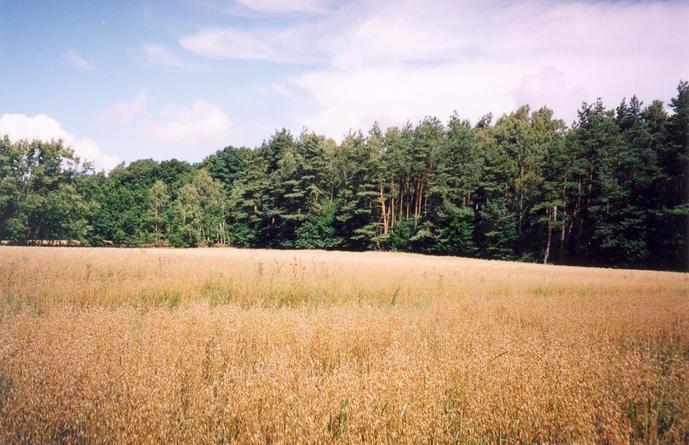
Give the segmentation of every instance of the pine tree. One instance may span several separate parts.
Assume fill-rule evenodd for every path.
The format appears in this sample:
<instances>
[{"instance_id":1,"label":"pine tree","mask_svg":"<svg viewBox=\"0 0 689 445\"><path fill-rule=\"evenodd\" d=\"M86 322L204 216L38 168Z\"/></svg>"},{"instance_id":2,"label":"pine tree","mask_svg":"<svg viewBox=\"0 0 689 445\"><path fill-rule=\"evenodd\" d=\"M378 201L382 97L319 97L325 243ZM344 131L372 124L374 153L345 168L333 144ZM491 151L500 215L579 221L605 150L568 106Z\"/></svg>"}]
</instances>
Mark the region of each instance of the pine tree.
<instances>
[{"instance_id":1,"label":"pine tree","mask_svg":"<svg viewBox=\"0 0 689 445\"><path fill-rule=\"evenodd\" d=\"M338 235L343 238L345 247L358 250L379 246L380 241L377 237L381 235L380 221L378 217L382 168L382 158L380 136L374 127L367 140L360 132L353 134L349 134L342 143L338 155L338 164L339 174L337 179L339 193L337 194L338 208L336 218L338 229Z\"/></svg>"},{"instance_id":2,"label":"pine tree","mask_svg":"<svg viewBox=\"0 0 689 445\"><path fill-rule=\"evenodd\" d=\"M607 110L600 101L582 105L577 120L568 129L546 107L533 112L525 105L493 122L491 113L481 118L473 127L454 112L446 126L434 117L381 131L377 123L366 135L353 131L340 143L306 131L296 138L283 128L256 149L226 147L195 165L173 159L161 162L146 159L120 165L107 173L97 173L60 142L15 141L0 137L0 238L17 243L69 239L92 245L140 245L152 242L188 246L223 244L251 247L385 249L571 264L688 269L689 205L687 174L689 167L689 82L681 82L667 112L659 100L646 107L635 97Z\"/></svg>"},{"instance_id":3,"label":"pine tree","mask_svg":"<svg viewBox=\"0 0 689 445\"><path fill-rule=\"evenodd\" d=\"M665 124L666 141L662 151L659 156L661 169L663 173L662 188L664 196L662 210L659 215L662 227L668 229L661 232L662 241L658 246L662 263L674 268L689 270L689 183L687 175L689 175L689 81L681 81L677 88L677 96L671 100L670 105L673 111Z\"/></svg>"},{"instance_id":4,"label":"pine tree","mask_svg":"<svg viewBox=\"0 0 689 445\"><path fill-rule=\"evenodd\" d=\"M529 123L532 137L532 170L530 174L530 189L526 213L527 225L522 238L522 252L527 251L526 257L542 259L545 264L550 259L553 243L553 231L562 227L562 211L558 216L558 208L562 209L563 203L560 191L566 180L567 155L564 151L564 122L553 118L553 111L544 107L531 114Z\"/></svg>"},{"instance_id":5,"label":"pine tree","mask_svg":"<svg viewBox=\"0 0 689 445\"><path fill-rule=\"evenodd\" d=\"M605 157L609 158L611 153L615 152L619 143L619 131L614 118L614 112L606 110L599 98L593 105L584 104L578 114L579 119L573 130L574 134L570 142L575 160L573 166L573 178L576 184L571 201L571 220L567 235L567 240L570 260L582 264L591 264L603 258L602 250L606 248L606 233L597 228L605 221L608 197L603 195L603 188L610 193L614 187L609 171L603 167Z\"/></svg>"},{"instance_id":6,"label":"pine tree","mask_svg":"<svg viewBox=\"0 0 689 445\"><path fill-rule=\"evenodd\" d=\"M475 255L477 250L474 240L474 211L471 202L480 180L481 167L478 161L475 137L470 124L467 120L461 120L456 113L450 119L446 139L438 145L434 154L436 170L428 196L427 214L420 232L425 234L428 240L425 251L466 256Z\"/></svg>"}]
</instances>

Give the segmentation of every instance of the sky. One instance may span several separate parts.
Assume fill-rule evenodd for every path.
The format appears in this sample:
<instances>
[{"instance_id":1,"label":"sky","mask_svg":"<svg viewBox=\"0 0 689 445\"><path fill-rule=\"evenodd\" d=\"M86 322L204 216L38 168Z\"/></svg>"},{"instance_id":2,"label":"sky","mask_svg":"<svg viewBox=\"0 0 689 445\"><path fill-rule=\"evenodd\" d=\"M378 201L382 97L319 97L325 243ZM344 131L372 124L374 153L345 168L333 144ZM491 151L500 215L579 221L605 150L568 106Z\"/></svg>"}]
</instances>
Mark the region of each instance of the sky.
<instances>
[{"instance_id":1,"label":"sky","mask_svg":"<svg viewBox=\"0 0 689 445\"><path fill-rule=\"evenodd\" d=\"M582 101L592 102L600 96L609 108L634 94L647 103L654 99L671 100L681 79L689 79L689 1L561 1L449 0L401 1L363 0L199 0L133 1L0 0L0 133L15 138L60 139L100 169L110 169L119 162L147 158L159 160L175 158L196 162L226 145L256 147L282 127L298 134L305 129L340 140L349 130L367 131L376 121L384 128L432 115L444 121L454 112L474 122L489 111L498 117L524 104L553 107L556 116L571 124Z\"/></svg>"}]
</instances>

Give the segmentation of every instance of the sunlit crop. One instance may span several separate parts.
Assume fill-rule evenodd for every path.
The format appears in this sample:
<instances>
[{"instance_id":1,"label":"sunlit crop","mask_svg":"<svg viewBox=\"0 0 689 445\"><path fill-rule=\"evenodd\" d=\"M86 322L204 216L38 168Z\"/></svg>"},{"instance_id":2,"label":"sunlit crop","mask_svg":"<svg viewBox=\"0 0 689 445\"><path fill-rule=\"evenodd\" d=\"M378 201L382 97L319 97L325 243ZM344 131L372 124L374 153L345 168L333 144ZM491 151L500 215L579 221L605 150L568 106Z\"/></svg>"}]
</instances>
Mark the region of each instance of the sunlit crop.
<instances>
[{"instance_id":1,"label":"sunlit crop","mask_svg":"<svg viewBox=\"0 0 689 445\"><path fill-rule=\"evenodd\" d=\"M680 443L689 441L689 274L562 267L401 254L214 249L172 250L0 247L0 443L499 443Z\"/></svg>"}]
</instances>

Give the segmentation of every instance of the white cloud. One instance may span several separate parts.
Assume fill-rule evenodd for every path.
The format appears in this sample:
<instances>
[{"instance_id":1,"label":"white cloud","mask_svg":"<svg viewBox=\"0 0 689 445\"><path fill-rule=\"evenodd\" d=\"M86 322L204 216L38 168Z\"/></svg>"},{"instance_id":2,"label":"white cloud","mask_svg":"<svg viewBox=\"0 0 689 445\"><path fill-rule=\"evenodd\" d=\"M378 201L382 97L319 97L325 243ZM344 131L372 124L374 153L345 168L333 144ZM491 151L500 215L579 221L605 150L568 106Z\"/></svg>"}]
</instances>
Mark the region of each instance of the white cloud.
<instances>
[{"instance_id":1,"label":"white cloud","mask_svg":"<svg viewBox=\"0 0 689 445\"><path fill-rule=\"evenodd\" d=\"M280 57L277 50L270 42L264 41L254 36L238 31L228 29L224 30L215 29L207 30L201 31L196 34L182 38L180 41L181 46L189 51L202 56L215 59L261 59L274 60Z\"/></svg>"},{"instance_id":2,"label":"white cloud","mask_svg":"<svg viewBox=\"0 0 689 445\"><path fill-rule=\"evenodd\" d=\"M120 162L119 158L104 153L95 141L86 137L75 136L63 129L58 121L44 114L39 114L31 117L23 114L14 113L0 115L0 135L6 135L13 141L24 139L31 140L37 139L46 141L55 140L62 140L65 145L71 147L80 158L93 162L96 168L109 170Z\"/></svg>"},{"instance_id":3,"label":"white cloud","mask_svg":"<svg viewBox=\"0 0 689 445\"><path fill-rule=\"evenodd\" d=\"M294 79L295 83L313 96L317 104L315 112L302 114L297 120L312 129L338 139L350 130L367 129L377 120L382 127L403 124L407 119L418 120L429 114L446 119L456 108L461 116L478 117L488 112L487 99L492 100L492 109L510 109L512 105L508 86L503 84L499 65L494 63L467 67L460 64L437 67L423 67L414 69L404 66L390 66L343 72L327 70L300 76Z\"/></svg>"},{"instance_id":4,"label":"white cloud","mask_svg":"<svg viewBox=\"0 0 689 445\"><path fill-rule=\"evenodd\" d=\"M70 49L66 54L66 57L73 67L82 70L95 70L96 66L73 50Z\"/></svg>"},{"instance_id":5,"label":"white cloud","mask_svg":"<svg viewBox=\"0 0 689 445\"><path fill-rule=\"evenodd\" d=\"M102 114L102 118L107 122L113 124L125 124L147 117L147 97L145 92L140 92L130 101L126 101L120 102L106 109Z\"/></svg>"},{"instance_id":6,"label":"white cloud","mask_svg":"<svg viewBox=\"0 0 689 445\"><path fill-rule=\"evenodd\" d=\"M175 67L183 67L184 63L179 56L173 53L170 49L163 45L155 44L147 44L143 46L143 50L146 56L148 61L157 64Z\"/></svg>"},{"instance_id":7,"label":"white cloud","mask_svg":"<svg viewBox=\"0 0 689 445\"><path fill-rule=\"evenodd\" d=\"M282 63L314 64L287 79L312 99L312 107L303 107L294 119L296 123L337 137L349 129L368 128L375 119L384 124L398 124L430 114L445 118L456 108L462 116L475 120L488 111L498 115L529 101L534 106L547 105L555 109L556 116L572 121L582 101L591 101L600 96L611 106L624 97L634 94L647 101L672 97L677 81L689 77L689 45L684 34L689 18L689 3L676 1L601 2L536 0L512 5L501 1L455 0L407 1L397 2L363 1L342 6L332 12L308 21L292 21L290 25L252 27L245 24L239 27L203 30L179 40L183 47L195 54L216 59L259 59Z\"/></svg>"},{"instance_id":8,"label":"white cloud","mask_svg":"<svg viewBox=\"0 0 689 445\"><path fill-rule=\"evenodd\" d=\"M148 123L146 130L147 134L153 139L186 145L199 146L219 146L227 143L232 134L232 126L229 117L217 105L198 98L190 107L168 106L162 110L159 117Z\"/></svg>"},{"instance_id":9,"label":"white cloud","mask_svg":"<svg viewBox=\"0 0 689 445\"><path fill-rule=\"evenodd\" d=\"M237 3L249 9L260 12L267 13L294 13L305 12L312 13L325 11L326 6L326 2L322 0L292 0L288 1L284 0L237 0Z\"/></svg>"},{"instance_id":10,"label":"white cloud","mask_svg":"<svg viewBox=\"0 0 689 445\"><path fill-rule=\"evenodd\" d=\"M274 95L281 96L291 99L297 99L293 93L289 88L284 85L276 83L274 83L267 86L260 86L256 89L262 94L276 96Z\"/></svg>"},{"instance_id":11,"label":"white cloud","mask_svg":"<svg viewBox=\"0 0 689 445\"><path fill-rule=\"evenodd\" d=\"M398 124L430 114L445 118L456 108L462 115L475 120L486 112L505 113L525 102L553 107L557 116L572 121L582 101L591 101L600 96L613 105L623 97L636 93L645 100L670 97L678 80L689 75L689 50L681 30L689 18L689 3L556 3L534 2L512 6L465 2L426 4L408 2L401 5L386 4L372 10L356 25L332 41L332 60L327 68L297 76L292 80L316 100L316 110L301 116L299 121L315 129L339 136L350 128L368 128L374 120Z\"/></svg>"},{"instance_id":12,"label":"white cloud","mask_svg":"<svg viewBox=\"0 0 689 445\"><path fill-rule=\"evenodd\" d=\"M129 125L140 131L143 135L152 140L160 141L189 146L219 146L229 143L229 138L233 136L231 120L227 114L214 103L201 99L197 99L189 106L168 105L164 107L157 113L150 111L146 92L140 92L132 100L120 102L104 110L101 116L101 120L112 125Z\"/></svg>"},{"instance_id":13,"label":"white cloud","mask_svg":"<svg viewBox=\"0 0 689 445\"><path fill-rule=\"evenodd\" d=\"M198 0L205 6L219 12L229 13L234 15L261 14L316 14L326 12L329 8L333 0Z\"/></svg>"},{"instance_id":14,"label":"white cloud","mask_svg":"<svg viewBox=\"0 0 689 445\"><path fill-rule=\"evenodd\" d=\"M547 67L539 72L532 75L525 76L522 80L521 84L512 91L515 100L518 105L529 104L533 110L546 106L555 110L562 110L571 109L572 104L578 104L586 98L585 90L581 87L569 87L562 72L552 67ZM572 118L572 115L568 115L567 118Z\"/></svg>"},{"instance_id":15,"label":"white cloud","mask_svg":"<svg viewBox=\"0 0 689 445\"><path fill-rule=\"evenodd\" d=\"M252 30L228 29L204 29L192 35L181 38L179 42L183 48L197 55L217 60L242 59L264 60L291 63L311 63L317 60L321 54L317 49L303 43L312 39L316 33L316 28L309 26L298 26L279 29L272 29L264 28Z\"/></svg>"}]
</instances>

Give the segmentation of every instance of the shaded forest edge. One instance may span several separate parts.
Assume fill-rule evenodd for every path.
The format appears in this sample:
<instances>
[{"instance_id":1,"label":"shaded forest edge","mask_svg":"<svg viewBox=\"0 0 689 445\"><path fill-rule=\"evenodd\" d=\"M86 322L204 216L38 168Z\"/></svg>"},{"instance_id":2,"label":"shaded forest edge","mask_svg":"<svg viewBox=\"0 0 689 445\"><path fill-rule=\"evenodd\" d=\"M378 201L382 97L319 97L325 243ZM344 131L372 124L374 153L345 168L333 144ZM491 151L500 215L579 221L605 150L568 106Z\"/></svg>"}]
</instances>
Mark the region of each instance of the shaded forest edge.
<instances>
[{"instance_id":1,"label":"shaded forest edge","mask_svg":"<svg viewBox=\"0 0 689 445\"><path fill-rule=\"evenodd\" d=\"M382 131L376 124L368 133L351 132L340 142L306 131L297 137L282 129L256 149L227 147L194 164L174 159L160 162L148 159L120 165L108 173L96 171L60 142L13 141L0 137L0 241L13 244L74 244L94 246L173 246L182 247L224 245L243 247L358 250L389 250L561 264L689 270L687 248L689 208L688 164L689 128L689 82L681 81L667 111L660 100L645 106L634 96L614 109L606 109L600 100L580 107L577 120L568 127L547 108L532 111L527 105L494 121L490 113L473 124L454 113L446 124L434 117Z\"/></svg>"}]
</instances>

